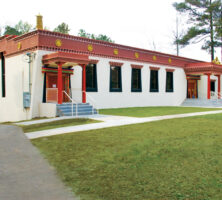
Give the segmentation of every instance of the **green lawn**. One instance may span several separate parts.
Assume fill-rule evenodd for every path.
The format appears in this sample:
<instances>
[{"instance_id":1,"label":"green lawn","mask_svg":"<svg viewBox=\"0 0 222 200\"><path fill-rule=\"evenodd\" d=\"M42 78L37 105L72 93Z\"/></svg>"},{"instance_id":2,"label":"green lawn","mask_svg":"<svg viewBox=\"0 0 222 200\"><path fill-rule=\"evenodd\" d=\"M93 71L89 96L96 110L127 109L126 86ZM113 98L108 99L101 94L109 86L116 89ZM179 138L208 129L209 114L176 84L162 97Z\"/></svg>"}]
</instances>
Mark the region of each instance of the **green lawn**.
<instances>
[{"instance_id":1,"label":"green lawn","mask_svg":"<svg viewBox=\"0 0 222 200\"><path fill-rule=\"evenodd\" d=\"M80 196L82 200L172 200L222 200L222 114L210 115L186 118L174 119L141 124L116 127L49 137L32 140L33 144L39 148L52 165L56 168L58 173L64 182L73 189L76 194Z\"/></svg>"},{"instance_id":2,"label":"green lawn","mask_svg":"<svg viewBox=\"0 0 222 200\"><path fill-rule=\"evenodd\" d=\"M100 122L100 121L84 118L80 118L76 119L69 119L59 120L51 122L37 124L29 125L18 125L24 129L22 130L26 133L29 132L45 130L49 129L65 127L69 126L73 126L86 124Z\"/></svg>"},{"instance_id":3,"label":"green lawn","mask_svg":"<svg viewBox=\"0 0 222 200\"><path fill-rule=\"evenodd\" d=\"M145 117L160 116L165 115L180 114L185 113L200 112L207 111L218 110L218 108L208 108L190 107L180 107L168 106L166 107L141 107L123 108L107 109L103 109L99 110L100 115L101 114L114 115L124 116L139 117Z\"/></svg>"}]
</instances>

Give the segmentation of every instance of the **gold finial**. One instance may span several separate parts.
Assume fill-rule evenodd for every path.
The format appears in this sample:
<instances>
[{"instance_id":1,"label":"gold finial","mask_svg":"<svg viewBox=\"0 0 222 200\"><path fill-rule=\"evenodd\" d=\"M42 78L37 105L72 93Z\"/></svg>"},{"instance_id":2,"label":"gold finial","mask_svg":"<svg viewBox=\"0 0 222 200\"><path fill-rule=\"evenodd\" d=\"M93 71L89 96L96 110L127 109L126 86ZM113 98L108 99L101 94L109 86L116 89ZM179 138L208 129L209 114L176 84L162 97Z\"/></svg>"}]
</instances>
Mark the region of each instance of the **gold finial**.
<instances>
[{"instance_id":1,"label":"gold finial","mask_svg":"<svg viewBox=\"0 0 222 200\"><path fill-rule=\"evenodd\" d=\"M43 21L42 20L43 16L41 16L40 14L36 16L37 18L36 17L37 21L36 28L38 30L43 30Z\"/></svg>"},{"instance_id":2,"label":"gold finial","mask_svg":"<svg viewBox=\"0 0 222 200\"><path fill-rule=\"evenodd\" d=\"M215 64L219 64L217 65L221 64L217 56L212 62Z\"/></svg>"}]
</instances>

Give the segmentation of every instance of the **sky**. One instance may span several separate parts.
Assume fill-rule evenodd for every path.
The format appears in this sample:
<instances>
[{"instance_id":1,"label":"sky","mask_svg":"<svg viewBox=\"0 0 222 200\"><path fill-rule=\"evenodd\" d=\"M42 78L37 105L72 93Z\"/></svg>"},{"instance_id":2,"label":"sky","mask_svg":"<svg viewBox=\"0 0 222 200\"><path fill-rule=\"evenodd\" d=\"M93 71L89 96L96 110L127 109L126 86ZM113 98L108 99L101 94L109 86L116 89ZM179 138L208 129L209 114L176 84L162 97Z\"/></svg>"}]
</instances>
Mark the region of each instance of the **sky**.
<instances>
[{"instance_id":1,"label":"sky","mask_svg":"<svg viewBox=\"0 0 222 200\"><path fill-rule=\"evenodd\" d=\"M0 26L10 25L13 26L20 20L36 25L36 15L40 13L43 17L43 23L50 31L63 22L67 23L71 29L70 34L73 35L78 35L79 29L84 29L87 33L104 34L110 37L116 43L145 49L158 51L170 54L176 54L176 48L173 44L176 28L176 16L179 16L179 32L186 30L187 26L184 18L177 14L172 4L175 2L182 2L182 0L113 0L111 1L99 0L40 0L36 1L24 0L15 0L11 1L1 1ZM210 61L210 55L201 49L201 44L187 46L180 50L180 56L206 61ZM221 50L217 48L216 56L221 60Z\"/></svg>"}]
</instances>

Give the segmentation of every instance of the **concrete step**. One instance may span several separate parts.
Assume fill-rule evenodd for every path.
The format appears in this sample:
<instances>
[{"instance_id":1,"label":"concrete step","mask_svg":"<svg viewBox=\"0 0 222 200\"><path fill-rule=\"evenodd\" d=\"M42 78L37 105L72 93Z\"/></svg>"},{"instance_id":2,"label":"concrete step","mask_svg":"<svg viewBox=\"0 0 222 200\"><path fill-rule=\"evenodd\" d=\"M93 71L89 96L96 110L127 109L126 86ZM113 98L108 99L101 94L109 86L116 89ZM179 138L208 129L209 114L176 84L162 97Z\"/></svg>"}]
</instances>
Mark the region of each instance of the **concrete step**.
<instances>
[{"instance_id":1,"label":"concrete step","mask_svg":"<svg viewBox=\"0 0 222 200\"><path fill-rule=\"evenodd\" d=\"M217 99L219 100L213 99L208 100L204 99L187 99L180 105L183 106L195 106L199 107L197 106L204 107L222 107L222 99Z\"/></svg>"},{"instance_id":2,"label":"concrete step","mask_svg":"<svg viewBox=\"0 0 222 200\"><path fill-rule=\"evenodd\" d=\"M63 103L65 104L61 104L57 105L57 112L59 116L72 116L72 113L74 117L76 114L76 104L73 104L73 107L71 103ZM97 110L93 108L93 106L88 103L82 104L84 103L80 103L78 104L77 105L77 113L78 117L80 115L87 115L98 114ZM73 108L73 112L72 111Z\"/></svg>"}]
</instances>

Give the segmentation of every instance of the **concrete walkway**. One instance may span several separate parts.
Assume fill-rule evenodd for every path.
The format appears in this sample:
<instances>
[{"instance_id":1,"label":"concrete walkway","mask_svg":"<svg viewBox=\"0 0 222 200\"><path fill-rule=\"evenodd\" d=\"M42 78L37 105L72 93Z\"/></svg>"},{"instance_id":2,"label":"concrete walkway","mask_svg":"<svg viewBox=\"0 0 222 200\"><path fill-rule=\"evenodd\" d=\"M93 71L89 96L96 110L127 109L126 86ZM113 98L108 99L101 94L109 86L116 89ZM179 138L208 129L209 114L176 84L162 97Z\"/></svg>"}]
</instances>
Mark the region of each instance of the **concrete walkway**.
<instances>
[{"instance_id":1,"label":"concrete walkway","mask_svg":"<svg viewBox=\"0 0 222 200\"><path fill-rule=\"evenodd\" d=\"M3 200L72 200L76 199L71 191L63 185L63 183L58 179L54 170L47 162L40 154L36 148L32 145L20 128L14 126L0 125L0 199Z\"/></svg>"},{"instance_id":2,"label":"concrete walkway","mask_svg":"<svg viewBox=\"0 0 222 200\"><path fill-rule=\"evenodd\" d=\"M41 131L26 133L26 136L30 139L38 138L48 136L57 135L66 133L84 131L98 129L106 128L110 127L126 125L133 124L156 121L168 119L178 118L182 118L187 117L204 115L211 114L215 114L222 113L222 109L218 111L214 111L200 112L183 114L169 115L153 117L138 118L134 117L113 116L107 115L97 115L89 118L91 118L97 120L104 121L100 123L95 123L83 125L72 126L53 129Z\"/></svg>"}]
</instances>

